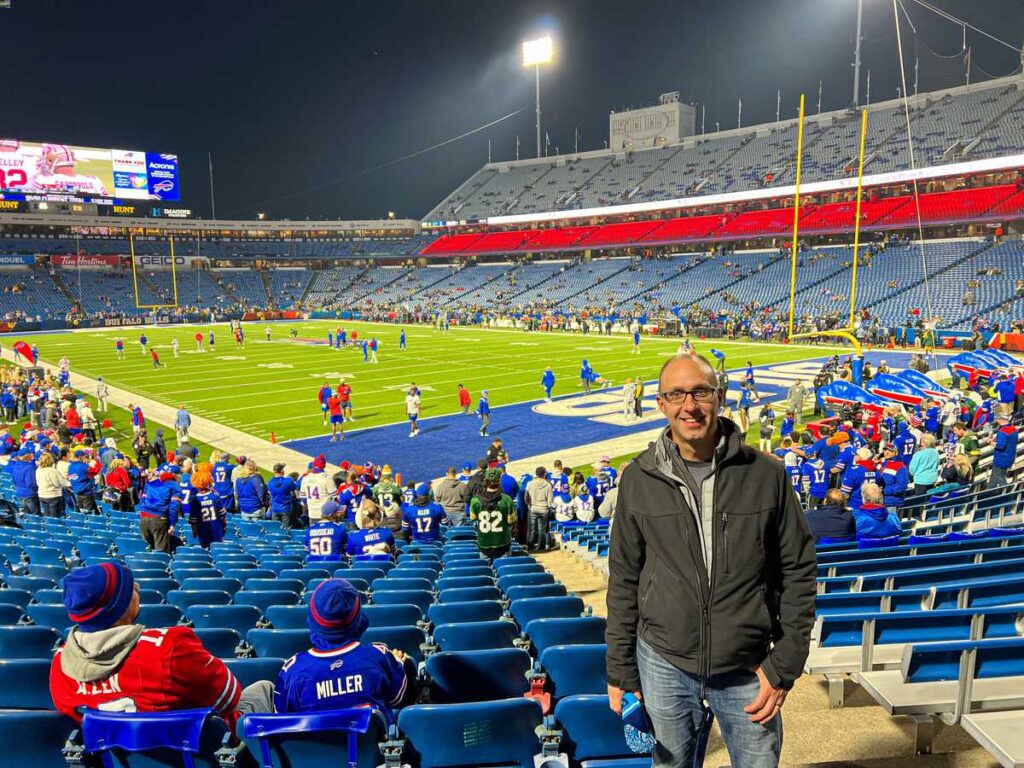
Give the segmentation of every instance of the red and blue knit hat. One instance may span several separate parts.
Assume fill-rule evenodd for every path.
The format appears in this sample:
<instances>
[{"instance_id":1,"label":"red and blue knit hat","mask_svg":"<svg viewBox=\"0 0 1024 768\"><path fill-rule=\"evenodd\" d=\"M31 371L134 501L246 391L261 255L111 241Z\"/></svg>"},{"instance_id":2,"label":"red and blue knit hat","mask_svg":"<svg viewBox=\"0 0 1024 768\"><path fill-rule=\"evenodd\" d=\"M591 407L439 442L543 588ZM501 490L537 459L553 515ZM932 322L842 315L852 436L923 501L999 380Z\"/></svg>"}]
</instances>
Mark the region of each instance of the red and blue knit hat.
<instances>
[{"instance_id":1,"label":"red and blue knit hat","mask_svg":"<svg viewBox=\"0 0 1024 768\"><path fill-rule=\"evenodd\" d=\"M329 650L346 644L361 637L368 627L369 619L361 610L361 596L354 586L346 580L339 578L323 581L315 590L310 600L307 622L313 646L319 650Z\"/></svg>"},{"instance_id":2,"label":"red and blue knit hat","mask_svg":"<svg viewBox=\"0 0 1024 768\"><path fill-rule=\"evenodd\" d=\"M84 632L92 632L108 629L123 617L131 604L134 592L134 578L130 570L122 564L109 562L98 565L73 569L65 578L63 600L70 619Z\"/></svg>"}]
</instances>

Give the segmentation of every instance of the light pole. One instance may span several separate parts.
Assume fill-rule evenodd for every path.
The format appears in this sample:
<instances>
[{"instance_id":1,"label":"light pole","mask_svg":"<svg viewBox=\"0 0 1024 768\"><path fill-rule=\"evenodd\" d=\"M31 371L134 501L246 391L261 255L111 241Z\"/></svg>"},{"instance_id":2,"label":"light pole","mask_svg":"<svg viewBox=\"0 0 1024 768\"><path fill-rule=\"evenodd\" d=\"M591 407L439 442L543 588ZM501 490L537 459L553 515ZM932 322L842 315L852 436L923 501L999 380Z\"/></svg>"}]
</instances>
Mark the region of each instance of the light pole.
<instances>
[{"instance_id":1,"label":"light pole","mask_svg":"<svg viewBox=\"0 0 1024 768\"><path fill-rule=\"evenodd\" d=\"M524 67L534 67L535 71L536 95L535 99L536 121L536 157L541 157L541 117L540 94L540 65L550 63L553 57L553 44L550 35L532 40L522 42L522 59Z\"/></svg>"}]
</instances>

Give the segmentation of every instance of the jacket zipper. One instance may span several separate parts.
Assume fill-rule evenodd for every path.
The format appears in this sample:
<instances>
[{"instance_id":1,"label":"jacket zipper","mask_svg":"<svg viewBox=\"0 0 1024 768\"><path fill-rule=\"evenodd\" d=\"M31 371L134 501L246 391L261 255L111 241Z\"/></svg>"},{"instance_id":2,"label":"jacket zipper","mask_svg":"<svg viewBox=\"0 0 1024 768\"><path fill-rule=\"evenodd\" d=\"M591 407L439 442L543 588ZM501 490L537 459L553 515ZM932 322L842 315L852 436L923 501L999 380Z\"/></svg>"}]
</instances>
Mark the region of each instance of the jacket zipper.
<instances>
[{"instance_id":1,"label":"jacket zipper","mask_svg":"<svg viewBox=\"0 0 1024 768\"><path fill-rule=\"evenodd\" d=\"M710 676L711 660L711 633L710 610L714 597L714 592L719 558L713 556L707 603L704 609L704 623L707 635L707 651L701 659L703 672L703 677L705 684ZM717 465L712 477L713 483L713 495L711 520L713 525L718 506L718 480L721 467ZM712 532L712 552L714 552L715 544L713 527ZM723 528L725 515L723 511Z\"/></svg>"}]
</instances>

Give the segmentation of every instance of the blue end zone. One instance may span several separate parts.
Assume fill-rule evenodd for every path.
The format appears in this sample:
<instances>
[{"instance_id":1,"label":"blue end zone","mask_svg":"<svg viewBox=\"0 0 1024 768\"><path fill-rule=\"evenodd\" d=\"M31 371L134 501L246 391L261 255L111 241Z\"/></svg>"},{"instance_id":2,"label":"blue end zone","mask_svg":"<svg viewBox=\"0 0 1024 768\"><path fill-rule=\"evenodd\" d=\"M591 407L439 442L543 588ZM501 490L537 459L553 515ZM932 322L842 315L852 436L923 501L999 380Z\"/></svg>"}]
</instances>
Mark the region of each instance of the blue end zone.
<instances>
[{"instance_id":1,"label":"blue end zone","mask_svg":"<svg viewBox=\"0 0 1024 768\"><path fill-rule=\"evenodd\" d=\"M331 444L330 435L289 441L282 444L312 457L322 452L329 462L337 464L345 460L358 464L367 461L390 464L407 479L419 480L440 476L446 467L480 460L494 437L501 437L513 460L563 449L575 448L656 428L665 424L655 404L656 381L645 383L644 418L638 422L625 422L622 416L621 386L587 395L575 394L556 397L552 403L536 401L492 408L489 438L479 436L480 420L475 416L456 414L420 419L420 435L410 439L408 422L346 431L344 442ZM795 379L800 378L808 388L827 356L802 361L755 366L755 383L763 402L782 400ZM910 352L869 352L865 356L874 369L882 358L895 370L905 367L910 360ZM744 367L729 369L729 399L736 404Z\"/></svg>"}]
</instances>

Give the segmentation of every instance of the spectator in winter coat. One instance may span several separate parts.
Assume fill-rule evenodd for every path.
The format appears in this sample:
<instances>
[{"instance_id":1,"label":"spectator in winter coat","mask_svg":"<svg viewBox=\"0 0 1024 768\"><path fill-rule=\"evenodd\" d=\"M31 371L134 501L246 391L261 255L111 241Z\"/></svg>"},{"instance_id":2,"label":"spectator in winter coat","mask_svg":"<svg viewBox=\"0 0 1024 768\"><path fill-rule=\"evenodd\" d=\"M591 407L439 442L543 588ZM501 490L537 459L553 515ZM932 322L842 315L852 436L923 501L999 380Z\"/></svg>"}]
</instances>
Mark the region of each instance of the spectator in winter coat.
<instances>
[{"instance_id":1,"label":"spectator in winter coat","mask_svg":"<svg viewBox=\"0 0 1024 768\"><path fill-rule=\"evenodd\" d=\"M117 497L114 503L114 508L119 511L129 511L133 508L132 497L132 485L130 476L127 470L127 462L122 458L115 458L110 463L105 479L105 486L116 493Z\"/></svg>"},{"instance_id":2,"label":"spectator in winter coat","mask_svg":"<svg viewBox=\"0 0 1024 768\"><path fill-rule=\"evenodd\" d=\"M239 511L244 519L258 519L263 517L268 505L268 494L266 485L259 473L256 463L251 460L247 460L234 484L236 497Z\"/></svg>"},{"instance_id":3,"label":"spectator in winter coat","mask_svg":"<svg viewBox=\"0 0 1024 768\"><path fill-rule=\"evenodd\" d=\"M292 515L296 498L297 486L293 479L284 473L285 465L278 462L273 468L274 476L267 482L267 490L269 498L271 519L281 520L283 530L290 530L292 526Z\"/></svg>"},{"instance_id":4,"label":"spectator in winter coat","mask_svg":"<svg viewBox=\"0 0 1024 768\"><path fill-rule=\"evenodd\" d=\"M455 466L449 466L446 472L446 476L433 487L435 501L443 507L452 525L460 525L465 523L467 499L466 494L466 486L457 480Z\"/></svg>"},{"instance_id":5,"label":"spectator in winter coat","mask_svg":"<svg viewBox=\"0 0 1024 768\"><path fill-rule=\"evenodd\" d=\"M56 462L52 453L45 450L40 456L36 473L36 480L41 511L44 516L53 517L63 517L65 509L63 494L68 485L55 466Z\"/></svg>"},{"instance_id":6,"label":"spectator in winter coat","mask_svg":"<svg viewBox=\"0 0 1024 768\"><path fill-rule=\"evenodd\" d=\"M167 448L164 439L164 429L157 429L152 444L153 455L158 466L167 462Z\"/></svg>"},{"instance_id":7,"label":"spectator in winter coat","mask_svg":"<svg viewBox=\"0 0 1024 768\"><path fill-rule=\"evenodd\" d=\"M874 483L866 483L861 487L862 502L859 508L853 508L853 515L856 525L856 532L858 537L871 538L883 538L900 534L902 530L900 522L896 514L888 511L885 506L882 489Z\"/></svg>"},{"instance_id":8,"label":"spectator in winter coat","mask_svg":"<svg viewBox=\"0 0 1024 768\"><path fill-rule=\"evenodd\" d=\"M1005 415L999 415L995 421L996 427L993 452L993 463L988 488L994 488L1008 483L1008 474L1015 462L1019 434L1017 428L1009 424L1009 418Z\"/></svg>"},{"instance_id":9,"label":"spectator in winter coat","mask_svg":"<svg viewBox=\"0 0 1024 768\"><path fill-rule=\"evenodd\" d=\"M921 436L918 450L913 453L908 469L913 480L915 494L929 491L937 483L940 464L940 457L935 447L936 440L934 435L926 433Z\"/></svg>"},{"instance_id":10,"label":"spectator in winter coat","mask_svg":"<svg viewBox=\"0 0 1024 768\"><path fill-rule=\"evenodd\" d=\"M805 511L805 518L816 543L823 538L831 538L840 539L852 537L857 530L853 516L847 507L845 495L837 489L831 489L826 492L823 505Z\"/></svg>"},{"instance_id":11,"label":"spectator in winter coat","mask_svg":"<svg viewBox=\"0 0 1024 768\"><path fill-rule=\"evenodd\" d=\"M24 514L37 515L41 512L36 477L36 468L35 455L31 447L24 447L12 456L12 460L9 465L9 469L17 496L21 499L22 505L21 509Z\"/></svg>"}]
</instances>

